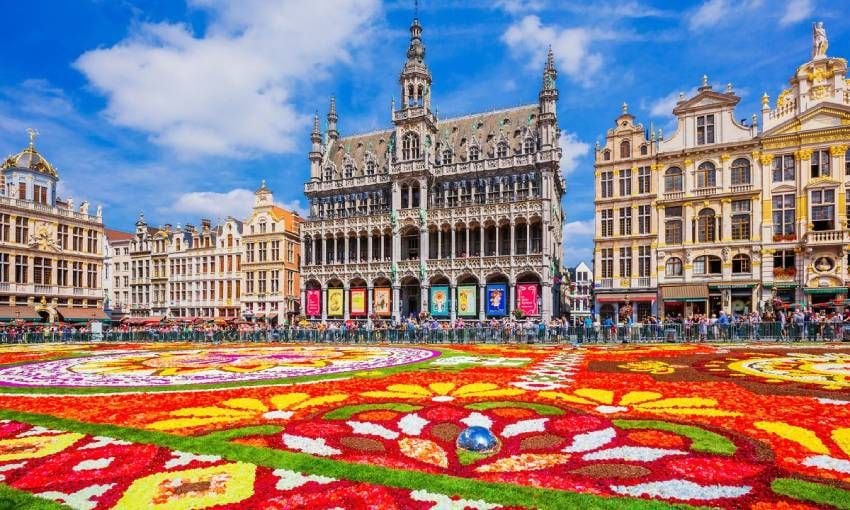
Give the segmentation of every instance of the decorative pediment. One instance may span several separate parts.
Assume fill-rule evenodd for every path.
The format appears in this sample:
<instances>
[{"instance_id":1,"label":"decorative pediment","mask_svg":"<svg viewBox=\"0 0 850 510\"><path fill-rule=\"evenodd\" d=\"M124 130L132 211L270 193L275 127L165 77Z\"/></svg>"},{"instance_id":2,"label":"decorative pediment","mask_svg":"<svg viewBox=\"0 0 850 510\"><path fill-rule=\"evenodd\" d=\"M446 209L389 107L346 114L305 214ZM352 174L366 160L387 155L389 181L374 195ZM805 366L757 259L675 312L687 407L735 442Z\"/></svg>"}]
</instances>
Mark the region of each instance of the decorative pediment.
<instances>
[{"instance_id":1,"label":"decorative pediment","mask_svg":"<svg viewBox=\"0 0 850 510\"><path fill-rule=\"evenodd\" d=\"M850 110L843 105L831 104L825 103L817 106L795 117L791 117L787 120L767 131L762 136L767 137L778 135L797 133L801 131L809 131L827 128L832 128L850 124Z\"/></svg>"},{"instance_id":2,"label":"decorative pediment","mask_svg":"<svg viewBox=\"0 0 850 510\"><path fill-rule=\"evenodd\" d=\"M840 185L840 181L835 179L830 176L822 176L810 180L806 187L807 189L821 187L835 187Z\"/></svg>"},{"instance_id":3,"label":"decorative pediment","mask_svg":"<svg viewBox=\"0 0 850 510\"><path fill-rule=\"evenodd\" d=\"M796 192L796 186L788 184L784 184L782 185L771 188L771 193L791 193Z\"/></svg>"},{"instance_id":4,"label":"decorative pediment","mask_svg":"<svg viewBox=\"0 0 850 510\"><path fill-rule=\"evenodd\" d=\"M741 99L733 93L728 94L716 92L712 90L701 90L696 96L677 104L673 111L674 116L685 112L720 107L734 107Z\"/></svg>"}]
</instances>

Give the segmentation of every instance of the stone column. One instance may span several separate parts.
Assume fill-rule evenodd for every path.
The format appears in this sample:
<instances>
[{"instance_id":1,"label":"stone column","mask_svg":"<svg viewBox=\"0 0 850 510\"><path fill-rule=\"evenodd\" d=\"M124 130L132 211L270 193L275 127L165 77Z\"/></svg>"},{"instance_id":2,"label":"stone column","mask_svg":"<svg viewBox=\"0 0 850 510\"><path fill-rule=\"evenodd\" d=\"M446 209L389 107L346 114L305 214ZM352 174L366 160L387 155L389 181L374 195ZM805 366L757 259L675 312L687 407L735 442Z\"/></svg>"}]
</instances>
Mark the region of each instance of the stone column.
<instances>
[{"instance_id":1,"label":"stone column","mask_svg":"<svg viewBox=\"0 0 850 510\"><path fill-rule=\"evenodd\" d=\"M397 322L400 320L400 285L396 283L393 283L392 288L392 304L393 316Z\"/></svg>"},{"instance_id":2,"label":"stone column","mask_svg":"<svg viewBox=\"0 0 850 510\"><path fill-rule=\"evenodd\" d=\"M420 233L419 252L418 260L423 261L427 260L427 256L429 251L428 234L428 230L426 225L420 226L419 233Z\"/></svg>"},{"instance_id":3,"label":"stone column","mask_svg":"<svg viewBox=\"0 0 850 510\"><path fill-rule=\"evenodd\" d=\"M351 262L350 257L350 238L351 237L346 234L344 238L344 248L342 262L345 263L349 263Z\"/></svg>"},{"instance_id":4,"label":"stone column","mask_svg":"<svg viewBox=\"0 0 850 510\"><path fill-rule=\"evenodd\" d=\"M429 293L430 285L425 283L420 283L420 312L424 311L427 315L429 312Z\"/></svg>"},{"instance_id":5,"label":"stone column","mask_svg":"<svg viewBox=\"0 0 850 510\"><path fill-rule=\"evenodd\" d=\"M478 314L479 320L485 320L485 291L486 283L479 283L479 290L478 294L479 302Z\"/></svg>"},{"instance_id":6,"label":"stone column","mask_svg":"<svg viewBox=\"0 0 850 510\"><path fill-rule=\"evenodd\" d=\"M513 221L508 227L510 231L510 246L509 255L516 255L516 231L517 225Z\"/></svg>"},{"instance_id":7,"label":"stone column","mask_svg":"<svg viewBox=\"0 0 850 510\"><path fill-rule=\"evenodd\" d=\"M327 288L328 290L327 284L323 284L321 288L322 295L321 310L321 318L322 322L327 322L327 299L328 295Z\"/></svg>"},{"instance_id":8,"label":"stone column","mask_svg":"<svg viewBox=\"0 0 850 510\"><path fill-rule=\"evenodd\" d=\"M456 283L450 283L450 319L452 322L456 320L457 316L457 287Z\"/></svg>"},{"instance_id":9,"label":"stone column","mask_svg":"<svg viewBox=\"0 0 850 510\"><path fill-rule=\"evenodd\" d=\"M306 293L305 284L303 280L301 280L300 299L301 306L300 307L301 313L305 315L306 317Z\"/></svg>"},{"instance_id":10,"label":"stone column","mask_svg":"<svg viewBox=\"0 0 850 510\"><path fill-rule=\"evenodd\" d=\"M507 310L509 316L513 310L516 309L516 295L515 282L509 282L510 291L509 289L510 296L508 305Z\"/></svg>"},{"instance_id":11,"label":"stone column","mask_svg":"<svg viewBox=\"0 0 850 510\"><path fill-rule=\"evenodd\" d=\"M479 227L479 236L480 240L479 253L479 257L483 257L485 254L485 229L483 224L482 223Z\"/></svg>"},{"instance_id":12,"label":"stone column","mask_svg":"<svg viewBox=\"0 0 850 510\"><path fill-rule=\"evenodd\" d=\"M373 235L369 232L367 239L367 262L370 262L374 260L373 243Z\"/></svg>"},{"instance_id":13,"label":"stone column","mask_svg":"<svg viewBox=\"0 0 850 510\"><path fill-rule=\"evenodd\" d=\"M344 312L343 316L344 320L348 320L350 317L350 282L345 282L343 288L344 295L343 298Z\"/></svg>"},{"instance_id":14,"label":"stone column","mask_svg":"<svg viewBox=\"0 0 850 510\"><path fill-rule=\"evenodd\" d=\"M467 223L465 229L465 253L467 258L471 256L470 245L471 229L470 231L469 223Z\"/></svg>"},{"instance_id":15,"label":"stone column","mask_svg":"<svg viewBox=\"0 0 850 510\"><path fill-rule=\"evenodd\" d=\"M456 255L456 238L457 232L456 228L453 226L449 229L451 240L451 244L450 259L454 259Z\"/></svg>"},{"instance_id":16,"label":"stone column","mask_svg":"<svg viewBox=\"0 0 850 510\"><path fill-rule=\"evenodd\" d=\"M530 241L531 235L530 228L530 223L527 221L525 225L526 231L526 255L528 255L531 253L530 248Z\"/></svg>"},{"instance_id":17,"label":"stone column","mask_svg":"<svg viewBox=\"0 0 850 510\"><path fill-rule=\"evenodd\" d=\"M498 256L500 255L500 235L501 227L497 222L495 230L495 255Z\"/></svg>"},{"instance_id":18,"label":"stone column","mask_svg":"<svg viewBox=\"0 0 850 510\"><path fill-rule=\"evenodd\" d=\"M438 247L437 255L436 259L442 259L442 241L443 233L441 228L438 228L437 233L437 249Z\"/></svg>"},{"instance_id":19,"label":"stone column","mask_svg":"<svg viewBox=\"0 0 850 510\"><path fill-rule=\"evenodd\" d=\"M541 319L548 322L552 318L553 306L553 301L554 297L552 291L551 284L548 282L543 282L541 286L541 302L542 306L541 315ZM636 315L636 306L634 309Z\"/></svg>"},{"instance_id":20,"label":"stone column","mask_svg":"<svg viewBox=\"0 0 850 510\"><path fill-rule=\"evenodd\" d=\"M367 318L371 317L374 313L373 306L373 294L374 286L370 281L367 285L366 301L367 309Z\"/></svg>"}]
</instances>

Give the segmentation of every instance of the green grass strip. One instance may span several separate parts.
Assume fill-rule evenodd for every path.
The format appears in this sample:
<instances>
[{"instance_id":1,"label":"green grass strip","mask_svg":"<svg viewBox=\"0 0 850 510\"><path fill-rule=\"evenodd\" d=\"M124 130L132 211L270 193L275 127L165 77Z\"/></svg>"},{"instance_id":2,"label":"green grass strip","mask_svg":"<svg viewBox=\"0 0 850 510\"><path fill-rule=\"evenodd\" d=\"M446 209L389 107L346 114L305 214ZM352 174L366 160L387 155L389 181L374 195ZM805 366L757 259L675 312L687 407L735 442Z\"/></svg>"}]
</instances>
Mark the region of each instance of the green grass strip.
<instances>
[{"instance_id":1,"label":"green grass strip","mask_svg":"<svg viewBox=\"0 0 850 510\"><path fill-rule=\"evenodd\" d=\"M791 478L777 478L771 483L771 487L774 492L778 494L805 501L821 504L829 505L842 510L850 509L850 491L824 484Z\"/></svg>"},{"instance_id":2,"label":"green grass strip","mask_svg":"<svg viewBox=\"0 0 850 510\"><path fill-rule=\"evenodd\" d=\"M361 412L376 410L388 410L402 412L411 412L419 410L422 406L400 403L376 403L374 404L363 404L346 406L335 409L325 414L322 418L333 420L339 420L348 419Z\"/></svg>"},{"instance_id":3,"label":"green grass strip","mask_svg":"<svg viewBox=\"0 0 850 510\"><path fill-rule=\"evenodd\" d=\"M420 489L447 495L457 495L466 499L480 499L497 504L550 509L580 508L584 510L612 510L619 509L636 510L691 509L695 507L681 504L674 505L658 501L601 496L483 481L453 476L403 470L316 457L306 454L216 441L198 437L181 437L154 431L127 428L120 426L88 423L45 415L0 409L0 419L9 419L47 427L153 445L198 454L217 455L232 461L239 461L276 469L280 468L341 479L412 490Z\"/></svg>"},{"instance_id":4,"label":"green grass strip","mask_svg":"<svg viewBox=\"0 0 850 510\"><path fill-rule=\"evenodd\" d=\"M72 507L67 506L45 498L40 497L30 493L16 489L4 484L0 484L0 510L67 510Z\"/></svg>"},{"instance_id":5,"label":"green grass strip","mask_svg":"<svg viewBox=\"0 0 850 510\"><path fill-rule=\"evenodd\" d=\"M225 442L242 437L258 435L270 435L278 433L282 431L284 427L272 425L262 425L258 426L250 426L214 432L199 437L209 441L218 441Z\"/></svg>"},{"instance_id":6,"label":"green grass strip","mask_svg":"<svg viewBox=\"0 0 850 510\"><path fill-rule=\"evenodd\" d=\"M622 429L650 429L670 432L682 435L692 440L691 449L700 452L729 456L734 455L737 448L732 442L723 436L695 426L679 424L656 420L620 420L613 420L614 425Z\"/></svg>"},{"instance_id":7,"label":"green grass strip","mask_svg":"<svg viewBox=\"0 0 850 510\"><path fill-rule=\"evenodd\" d=\"M466 408L479 411L497 408L520 408L529 409L535 411L540 415L545 416L559 416L565 414L562 409L552 406L528 402L512 401L494 401L490 402L482 402L470 404L465 406Z\"/></svg>"}]
</instances>

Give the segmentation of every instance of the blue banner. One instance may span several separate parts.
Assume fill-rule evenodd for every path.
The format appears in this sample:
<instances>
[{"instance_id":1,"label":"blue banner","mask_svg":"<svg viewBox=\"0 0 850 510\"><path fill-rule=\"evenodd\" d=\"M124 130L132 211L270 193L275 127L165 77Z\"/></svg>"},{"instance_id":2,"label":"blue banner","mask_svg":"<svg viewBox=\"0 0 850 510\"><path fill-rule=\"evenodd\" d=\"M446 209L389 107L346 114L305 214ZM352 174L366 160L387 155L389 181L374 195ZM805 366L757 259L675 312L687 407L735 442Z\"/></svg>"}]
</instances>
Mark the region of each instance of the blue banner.
<instances>
[{"instance_id":1,"label":"blue banner","mask_svg":"<svg viewBox=\"0 0 850 510\"><path fill-rule=\"evenodd\" d=\"M449 286L432 286L430 289L430 314L434 317L449 317Z\"/></svg>"},{"instance_id":2,"label":"blue banner","mask_svg":"<svg viewBox=\"0 0 850 510\"><path fill-rule=\"evenodd\" d=\"M487 284L485 292L485 305L486 315L489 316L498 317L507 315L507 302L508 298L507 289L507 284L501 283L495 283L493 284Z\"/></svg>"}]
</instances>

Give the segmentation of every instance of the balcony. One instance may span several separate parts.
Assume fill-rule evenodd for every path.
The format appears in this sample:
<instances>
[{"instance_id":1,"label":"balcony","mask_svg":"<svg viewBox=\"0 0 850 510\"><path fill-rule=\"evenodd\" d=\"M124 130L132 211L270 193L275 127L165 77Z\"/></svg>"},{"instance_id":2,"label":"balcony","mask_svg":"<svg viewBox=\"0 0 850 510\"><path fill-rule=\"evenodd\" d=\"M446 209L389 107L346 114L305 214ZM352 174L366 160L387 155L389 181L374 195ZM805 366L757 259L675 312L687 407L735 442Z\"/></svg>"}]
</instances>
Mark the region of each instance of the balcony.
<instances>
[{"instance_id":1,"label":"balcony","mask_svg":"<svg viewBox=\"0 0 850 510\"><path fill-rule=\"evenodd\" d=\"M647 288L651 286L651 278L649 277L640 277L638 278L637 279L637 284L636 286L640 288Z\"/></svg>"},{"instance_id":2,"label":"balcony","mask_svg":"<svg viewBox=\"0 0 850 510\"><path fill-rule=\"evenodd\" d=\"M667 192L663 194L664 201L665 200L676 200L683 199L685 195L686 194L682 191L679 191L675 192Z\"/></svg>"},{"instance_id":3,"label":"balcony","mask_svg":"<svg viewBox=\"0 0 850 510\"><path fill-rule=\"evenodd\" d=\"M743 192L748 192L752 190L754 185L750 184L744 184L742 185L734 185L730 186L730 192L734 193Z\"/></svg>"},{"instance_id":4,"label":"balcony","mask_svg":"<svg viewBox=\"0 0 850 510\"><path fill-rule=\"evenodd\" d=\"M850 239L849 230L828 230L826 231L811 231L806 233L805 238L805 244L811 245L847 244Z\"/></svg>"},{"instance_id":5,"label":"balcony","mask_svg":"<svg viewBox=\"0 0 850 510\"><path fill-rule=\"evenodd\" d=\"M613 278L603 278L602 280L601 278L601 283L600 287L604 289L610 289L614 288L614 282Z\"/></svg>"},{"instance_id":6,"label":"balcony","mask_svg":"<svg viewBox=\"0 0 850 510\"><path fill-rule=\"evenodd\" d=\"M698 197L702 197L711 196L717 194L720 188L716 187L711 187L701 188L693 190L693 194Z\"/></svg>"}]
</instances>

